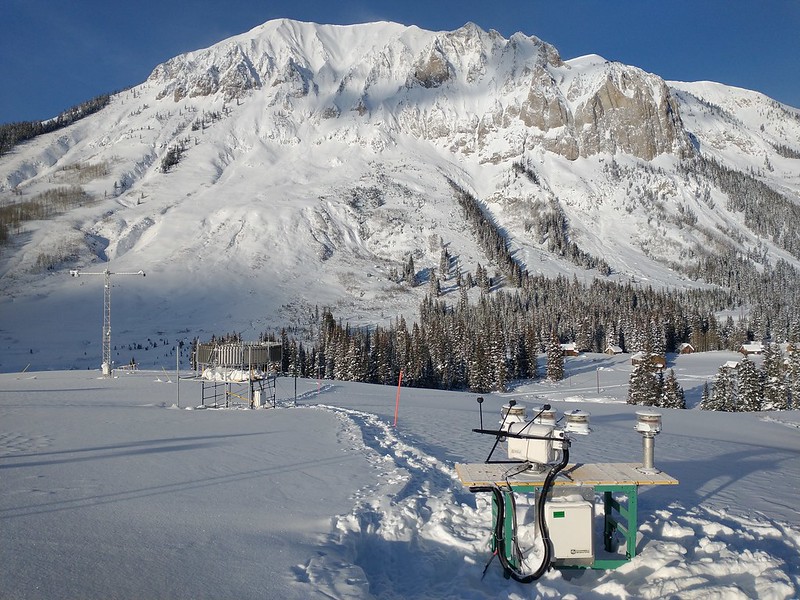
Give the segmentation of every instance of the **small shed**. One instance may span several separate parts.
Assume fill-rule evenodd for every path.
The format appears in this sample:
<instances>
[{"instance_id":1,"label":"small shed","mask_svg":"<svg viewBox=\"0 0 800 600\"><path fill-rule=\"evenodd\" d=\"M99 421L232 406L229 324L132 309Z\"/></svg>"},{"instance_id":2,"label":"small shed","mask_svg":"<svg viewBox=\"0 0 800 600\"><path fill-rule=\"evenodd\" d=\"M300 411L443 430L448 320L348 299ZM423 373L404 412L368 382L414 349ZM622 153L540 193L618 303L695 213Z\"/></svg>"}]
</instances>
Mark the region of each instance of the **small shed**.
<instances>
[{"instance_id":1,"label":"small shed","mask_svg":"<svg viewBox=\"0 0 800 600\"><path fill-rule=\"evenodd\" d=\"M631 364L634 365L645 363L654 368L663 370L666 366L666 361L665 357L654 353L638 352L631 357Z\"/></svg>"},{"instance_id":2,"label":"small shed","mask_svg":"<svg viewBox=\"0 0 800 600\"><path fill-rule=\"evenodd\" d=\"M678 349L678 353L681 354L690 354L695 352L695 350L693 346L689 343L683 343L679 345Z\"/></svg>"},{"instance_id":3,"label":"small shed","mask_svg":"<svg viewBox=\"0 0 800 600\"><path fill-rule=\"evenodd\" d=\"M623 353L623 349L619 346L615 345L608 345L604 351L605 354L610 355L616 355L621 354Z\"/></svg>"},{"instance_id":4,"label":"small shed","mask_svg":"<svg viewBox=\"0 0 800 600\"><path fill-rule=\"evenodd\" d=\"M749 342L741 345L738 351L742 354L746 356L751 355L761 355L764 351L764 347L762 342Z\"/></svg>"},{"instance_id":5,"label":"small shed","mask_svg":"<svg viewBox=\"0 0 800 600\"><path fill-rule=\"evenodd\" d=\"M578 356L579 354L576 343L563 343L560 344L563 356Z\"/></svg>"}]
</instances>

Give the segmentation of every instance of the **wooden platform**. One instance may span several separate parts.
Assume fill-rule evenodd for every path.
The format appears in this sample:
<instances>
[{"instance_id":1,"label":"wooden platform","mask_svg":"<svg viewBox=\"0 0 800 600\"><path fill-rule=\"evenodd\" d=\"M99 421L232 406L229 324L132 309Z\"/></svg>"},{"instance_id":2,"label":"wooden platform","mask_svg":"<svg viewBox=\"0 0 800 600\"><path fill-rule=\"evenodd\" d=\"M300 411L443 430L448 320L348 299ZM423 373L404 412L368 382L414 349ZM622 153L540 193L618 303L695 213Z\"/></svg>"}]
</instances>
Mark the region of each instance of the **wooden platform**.
<instances>
[{"instance_id":1,"label":"wooden platform","mask_svg":"<svg viewBox=\"0 0 800 600\"><path fill-rule=\"evenodd\" d=\"M663 472L651 474L642 472L640 463L598 463L590 464L576 463L569 465L560 472L554 483L555 486L574 485L678 485L678 480ZM498 486L529 487L533 488L542 487L547 471L537 473L529 471L518 473L520 464L498 463L455 464L456 471L463 485L468 487L479 486Z\"/></svg>"}]
</instances>

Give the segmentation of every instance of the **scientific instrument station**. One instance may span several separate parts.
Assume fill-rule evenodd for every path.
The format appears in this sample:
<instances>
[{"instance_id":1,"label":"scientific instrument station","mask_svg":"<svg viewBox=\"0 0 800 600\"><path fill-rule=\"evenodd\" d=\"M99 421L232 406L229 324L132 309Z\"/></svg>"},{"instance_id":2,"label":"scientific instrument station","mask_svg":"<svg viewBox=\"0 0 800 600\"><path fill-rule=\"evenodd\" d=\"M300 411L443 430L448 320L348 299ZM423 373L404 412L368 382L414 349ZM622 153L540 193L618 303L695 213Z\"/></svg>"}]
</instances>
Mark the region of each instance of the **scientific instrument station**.
<instances>
[{"instance_id":1,"label":"scientific instrument station","mask_svg":"<svg viewBox=\"0 0 800 600\"><path fill-rule=\"evenodd\" d=\"M638 527L638 486L677 485L678 480L654 467L654 440L661 430L661 414L650 410L636 411L637 421L634 429L643 436L643 454L642 463L569 463L569 450L573 437L588 435L590 413L579 410L565 412L562 427L557 413L549 404L534 409L535 416L528 420L527 409L512 400L502 408L499 429L483 429L482 398L478 398L481 427L472 431L494 437L494 444L484 463L456 464L456 472L463 485L474 493L491 492L493 519L491 541L492 559L497 555L507 577L525 583L535 581L551 568L613 569L631 560L636 554L636 539ZM518 506L515 494L533 495L533 517L526 519L532 512ZM602 506L602 531L598 537L595 531L595 506ZM501 444L507 449L507 459L495 460L491 457ZM523 551L522 539L527 539L531 547ZM596 501L601 494L602 504Z\"/></svg>"}]
</instances>

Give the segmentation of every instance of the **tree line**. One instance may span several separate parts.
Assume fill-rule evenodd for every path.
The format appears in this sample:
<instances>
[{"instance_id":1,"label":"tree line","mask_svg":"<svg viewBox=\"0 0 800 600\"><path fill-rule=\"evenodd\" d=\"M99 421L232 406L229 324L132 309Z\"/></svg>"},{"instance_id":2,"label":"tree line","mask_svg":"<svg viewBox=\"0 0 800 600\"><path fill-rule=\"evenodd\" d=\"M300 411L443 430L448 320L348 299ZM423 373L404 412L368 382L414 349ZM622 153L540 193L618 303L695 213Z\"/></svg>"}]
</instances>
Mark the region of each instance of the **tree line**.
<instances>
[{"instance_id":1,"label":"tree line","mask_svg":"<svg viewBox=\"0 0 800 600\"><path fill-rule=\"evenodd\" d=\"M29 200L9 205L0 206L0 247L9 243L11 234L19 231L23 223L27 221L50 218L55 215L66 211L71 208L85 204L91 201L91 197L79 186L72 185L54 188L38 194Z\"/></svg>"},{"instance_id":2,"label":"tree line","mask_svg":"<svg viewBox=\"0 0 800 600\"><path fill-rule=\"evenodd\" d=\"M110 94L103 94L65 110L56 117L52 119L41 121L26 121L14 122L0 125L0 156L8 152L19 143L32 139L37 136L64 128L81 119L97 112L109 104L111 96Z\"/></svg>"},{"instance_id":3,"label":"tree line","mask_svg":"<svg viewBox=\"0 0 800 600\"><path fill-rule=\"evenodd\" d=\"M735 350L750 340L800 340L800 276L795 268L781 260L772 268L766 260L755 269L746 257L733 253L717 265L719 276L730 285L707 289L663 290L596 277L589 284L579 282L576 277L532 275L515 261L498 226L484 214L480 201L451 181L467 222L471 225L486 256L500 269L493 278L480 263L474 273L462 272L455 257L443 247L438 269L425 269L429 288L419 307L419 320L410 325L400 316L390 326L354 327L337 321L328 308L317 321L316 343L308 347L284 334L284 371L298 375L388 384L396 382L402 369L404 385L485 392L506 389L509 380L539 378L538 355L547 353L546 377L559 378L560 343L574 342L580 351L603 352L611 344L627 352L674 353L682 342L691 343L697 351ZM634 397L632 403L679 407L683 401L672 377L661 378L644 399ZM400 272L393 272L394 281L416 286L423 280L410 255ZM752 308L735 321L729 312L747 303ZM478 302L470 303L469 294L477 286ZM727 310L725 318L716 316Z\"/></svg>"},{"instance_id":4,"label":"tree line","mask_svg":"<svg viewBox=\"0 0 800 600\"><path fill-rule=\"evenodd\" d=\"M791 408L800 408L800 347L795 343L789 345L785 357L777 344L764 344L763 363L759 367L747 355L736 364L727 364L720 367L711 386L706 383L703 390L700 409L733 412L771 410L785 410Z\"/></svg>"},{"instance_id":5,"label":"tree line","mask_svg":"<svg viewBox=\"0 0 800 600\"><path fill-rule=\"evenodd\" d=\"M698 154L694 159L681 165L684 175L702 176L725 193L728 199L728 209L743 214L745 225L760 237L770 239L781 248L800 259L800 230L796 227L787 227L786 224L800 222L800 208L795 201L784 196L750 174L733 170L710 158Z\"/></svg>"}]
</instances>

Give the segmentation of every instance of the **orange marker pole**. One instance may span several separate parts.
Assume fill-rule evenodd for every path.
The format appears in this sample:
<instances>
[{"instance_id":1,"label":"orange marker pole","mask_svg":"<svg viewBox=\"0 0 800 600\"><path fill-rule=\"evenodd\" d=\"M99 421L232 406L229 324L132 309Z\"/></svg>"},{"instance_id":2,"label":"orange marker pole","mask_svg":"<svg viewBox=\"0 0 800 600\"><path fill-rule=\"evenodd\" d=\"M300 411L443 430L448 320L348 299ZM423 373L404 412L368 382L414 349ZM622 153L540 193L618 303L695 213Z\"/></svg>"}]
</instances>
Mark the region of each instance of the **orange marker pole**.
<instances>
[{"instance_id":1,"label":"orange marker pole","mask_svg":"<svg viewBox=\"0 0 800 600\"><path fill-rule=\"evenodd\" d=\"M403 375L403 370L400 370L398 382L398 385L396 397L396 403L394 419L394 426L396 429L397 425L399 408L400 394L401 386Z\"/></svg>"}]
</instances>

